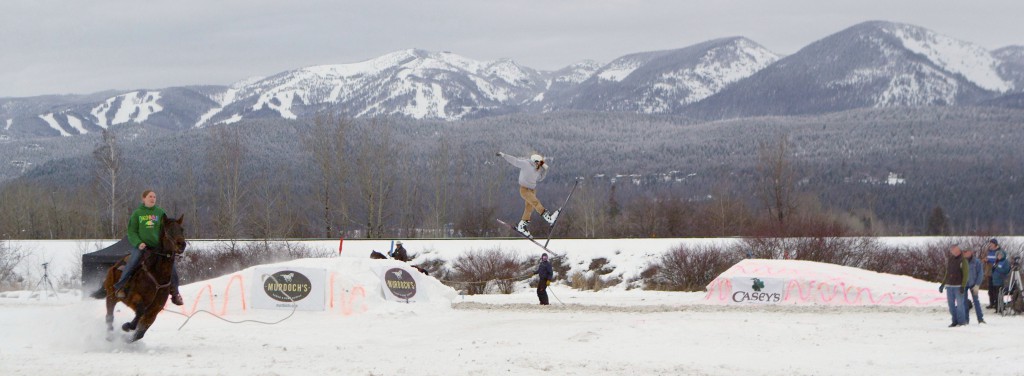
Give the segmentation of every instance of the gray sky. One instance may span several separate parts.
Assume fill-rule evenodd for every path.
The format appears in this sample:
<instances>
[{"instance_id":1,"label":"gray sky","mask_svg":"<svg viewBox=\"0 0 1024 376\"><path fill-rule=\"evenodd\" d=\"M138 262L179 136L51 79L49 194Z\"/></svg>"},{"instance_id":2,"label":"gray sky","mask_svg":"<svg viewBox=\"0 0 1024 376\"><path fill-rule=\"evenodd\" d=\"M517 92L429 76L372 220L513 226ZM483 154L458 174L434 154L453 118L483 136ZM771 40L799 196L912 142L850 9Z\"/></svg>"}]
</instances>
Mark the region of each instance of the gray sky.
<instances>
[{"instance_id":1,"label":"gray sky","mask_svg":"<svg viewBox=\"0 0 1024 376\"><path fill-rule=\"evenodd\" d=\"M553 70L588 58L603 63L632 52L679 48L719 37L745 36L781 54L790 54L813 41L866 20L885 20L913 24L992 49L1024 42L1024 1L1018 0L793 0L777 1L601 0L426 0L395 1L135 0L2 0L0 8L0 97L93 92L109 89L157 88L195 84L227 84L253 76L266 76L303 66L358 62L409 47L452 52L474 59L489 60L507 57L534 69Z\"/></svg>"}]
</instances>

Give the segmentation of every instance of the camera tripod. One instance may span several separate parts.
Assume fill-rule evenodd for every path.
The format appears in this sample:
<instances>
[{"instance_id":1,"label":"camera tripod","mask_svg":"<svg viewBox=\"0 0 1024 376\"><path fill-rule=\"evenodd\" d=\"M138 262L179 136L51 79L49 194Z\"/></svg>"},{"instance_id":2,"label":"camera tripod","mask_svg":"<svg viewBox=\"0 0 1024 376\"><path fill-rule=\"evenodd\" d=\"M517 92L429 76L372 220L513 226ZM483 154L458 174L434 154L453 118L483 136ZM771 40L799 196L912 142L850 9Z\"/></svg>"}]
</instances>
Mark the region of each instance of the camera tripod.
<instances>
[{"instance_id":1,"label":"camera tripod","mask_svg":"<svg viewBox=\"0 0 1024 376\"><path fill-rule=\"evenodd\" d=\"M1003 315L1016 315L1024 312L1024 300L1022 300L1022 283L1019 256L1014 259L1011 273L1005 286L1001 287L999 293L999 298L997 302L997 312ZM1006 301L1005 296L1010 295L1009 303Z\"/></svg>"},{"instance_id":2,"label":"camera tripod","mask_svg":"<svg viewBox=\"0 0 1024 376\"><path fill-rule=\"evenodd\" d=\"M44 274L43 275L33 290L36 291L43 290L38 297L40 298L45 294L48 298L51 291L54 297L58 296L57 292L48 276L48 263L43 263Z\"/></svg>"}]
</instances>

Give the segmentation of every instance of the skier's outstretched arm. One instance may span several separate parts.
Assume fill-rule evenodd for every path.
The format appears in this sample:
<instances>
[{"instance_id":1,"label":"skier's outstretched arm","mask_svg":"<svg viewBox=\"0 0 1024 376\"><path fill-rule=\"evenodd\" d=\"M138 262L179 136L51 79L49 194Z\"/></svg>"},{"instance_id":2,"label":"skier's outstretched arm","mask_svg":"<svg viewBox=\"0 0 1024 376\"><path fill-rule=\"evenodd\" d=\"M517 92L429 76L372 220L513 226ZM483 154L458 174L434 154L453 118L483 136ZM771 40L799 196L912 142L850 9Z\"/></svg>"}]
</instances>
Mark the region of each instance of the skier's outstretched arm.
<instances>
[{"instance_id":1,"label":"skier's outstretched arm","mask_svg":"<svg viewBox=\"0 0 1024 376\"><path fill-rule=\"evenodd\" d=\"M527 159L523 158L520 158L500 152L499 151L496 155L503 157L507 162L514 166L518 168L523 168L528 167Z\"/></svg>"}]
</instances>

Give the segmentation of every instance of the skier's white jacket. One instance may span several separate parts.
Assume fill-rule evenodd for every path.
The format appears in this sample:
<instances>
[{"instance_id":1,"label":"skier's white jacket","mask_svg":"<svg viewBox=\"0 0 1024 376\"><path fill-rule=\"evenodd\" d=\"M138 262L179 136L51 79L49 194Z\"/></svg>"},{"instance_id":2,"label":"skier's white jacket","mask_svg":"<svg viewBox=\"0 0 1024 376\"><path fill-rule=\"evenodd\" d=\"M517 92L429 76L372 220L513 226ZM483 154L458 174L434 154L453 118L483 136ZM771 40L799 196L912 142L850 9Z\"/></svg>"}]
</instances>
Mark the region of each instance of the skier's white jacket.
<instances>
[{"instance_id":1,"label":"skier's white jacket","mask_svg":"<svg viewBox=\"0 0 1024 376\"><path fill-rule=\"evenodd\" d=\"M528 158L520 158L503 153L500 154L507 162L520 169L518 180L519 184L524 187L535 190L537 183L541 181L546 177L547 171L547 167L546 163L541 169L536 169Z\"/></svg>"}]
</instances>

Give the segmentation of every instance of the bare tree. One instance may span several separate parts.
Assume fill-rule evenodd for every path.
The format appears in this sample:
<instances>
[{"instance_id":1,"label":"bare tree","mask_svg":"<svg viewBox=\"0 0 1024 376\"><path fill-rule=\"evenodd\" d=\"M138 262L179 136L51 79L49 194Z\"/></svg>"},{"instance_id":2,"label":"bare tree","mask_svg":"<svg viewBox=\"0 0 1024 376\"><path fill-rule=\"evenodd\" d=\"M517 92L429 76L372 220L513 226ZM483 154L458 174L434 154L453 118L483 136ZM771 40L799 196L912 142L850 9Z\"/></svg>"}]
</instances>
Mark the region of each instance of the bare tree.
<instances>
[{"instance_id":1,"label":"bare tree","mask_svg":"<svg viewBox=\"0 0 1024 376\"><path fill-rule=\"evenodd\" d=\"M786 231L787 220L793 215L797 208L795 191L796 173L790 157L790 147L788 136L783 134L772 140L763 142L760 146L759 155L759 163L757 167L758 176L758 196L777 225L779 231Z\"/></svg>"},{"instance_id":2,"label":"bare tree","mask_svg":"<svg viewBox=\"0 0 1024 376\"><path fill-rule=\"evenodd\" d=\"M452 153L450 144L446 140L441 139L434 154L429 161L428 183L432 191L427 203L427 209L428 213L426 227L434 229L444 229L454 216L451 206L456 195L456 191L460 186L456 169L462 163L457 163Z\"/></svg>"},{"instance_id":3,"label":"bare tree","mask_svg":"<svg viewBox=\"0 0 1024 376\"><path fill-rule=\"evenodd\" d=\"M393 132L389 123L380 119L375 119L359 125L360 129L354 146L355 156L354 174L356 178L355 182L363 213L361 223L365 224L367 238L376 238L383 237L386 222L393 214L389 205L397 177L393 166L399 161L399 149L394 141Z\"/></svg>"},{"instance_id":4,"label":"bare tree","mask_svg":"<svg viewBox=\"0 0 1024 376\"><path fill-rule=\"evenodd\" d=\"M277 182L284 181L284 184L276 184L272 173L265 171L252 183L251 199L249 205L251 209L246 222L250 235L258 238L269 239L285 237L293 232L297 226L290 204L293 197L291 189L290 179L278 179Z\"/></svg>"},{"instance_id":5,"label":"bare tree","mask_svg":"<svg viewBox=\"0 0 1024 376\"><path fill-rule=\"evenodd\" d=\"M243 172L243 167L247 151L242 142L240 132L236 127L226 126L214 128L211 134L211 141L207 154L207 164L214 195L215 209L213 215L213 226L218 237L236 238L240 233L241 228L240 216L242 211L241 204L246 193Z\"/></svg>"},{"instance_id":6,"label":"bare tree","mask_svg":"<svg viewBox=\"0 0 1024 376\"><path fill-rule=\"evenodd\" d=\"M320 183L316 193L317 198L324 208L324 237L334 237L334 216L332 212L333 203L331 199L334 196L343 219L348 217L348 209L345 201L341 199L344 195L344 184L350 164L346 155L348 151L347 144L348 131L352 124L348 119L328 114L317 114L312 125L302 133L302 140L306 150L313 159L319 171Z\"/></svg>"},{"instance_id":7,"label":"bare tree","mask_svg":"<svg viewBox=\"0 0 1024 376\"><path fill-rule=\"evenodd\" d=\"M102 133L102 139L98 146L93 150L93 157L98 163L98 168L96 171L96 177L104 194L105 202L109 211L110 230L108 234L111 237L116 237L118 220L116 213L117 206L120 202L118 198L118 191L119 175L123 161L121 150L117 143L117 139L115 134L112 130L106 129Z\"/></svg>"}]
</instances>

